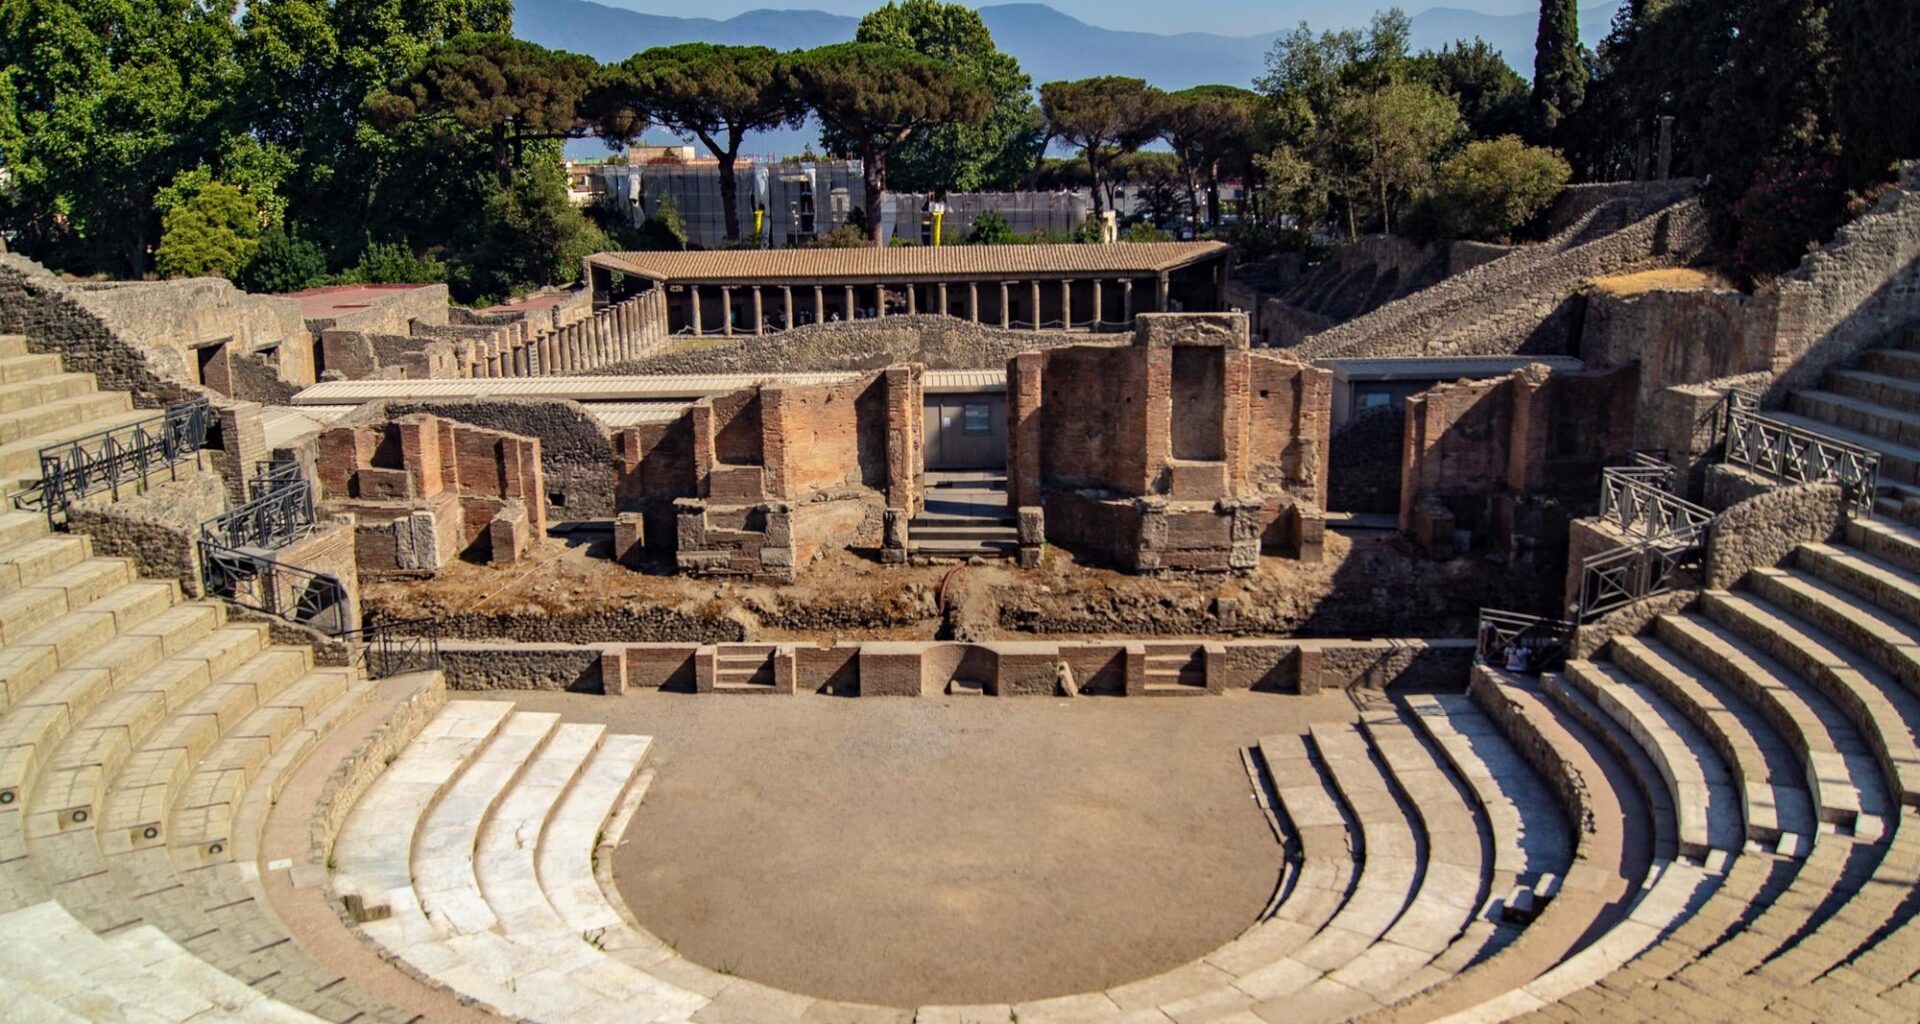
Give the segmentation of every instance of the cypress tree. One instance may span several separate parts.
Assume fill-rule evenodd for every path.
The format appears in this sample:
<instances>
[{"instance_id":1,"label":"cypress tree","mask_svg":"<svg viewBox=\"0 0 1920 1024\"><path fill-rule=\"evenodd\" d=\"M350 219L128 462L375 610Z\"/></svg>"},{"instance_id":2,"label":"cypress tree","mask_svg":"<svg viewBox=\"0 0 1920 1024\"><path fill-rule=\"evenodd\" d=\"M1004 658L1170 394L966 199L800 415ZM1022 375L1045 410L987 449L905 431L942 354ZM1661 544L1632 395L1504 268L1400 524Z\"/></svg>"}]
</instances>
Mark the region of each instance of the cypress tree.
<instances>
[{"instance_id":1,"label":"cypress tree","mask_svg":"<svg viewBox=\"0 0 1920 1024\"><path fill-rule=\"evenodd\" d=\"M1584 99L1588 76L1579 37L1577 0L1541 0L1532 95L1537 131L1542 141L1556 145L1564 134L1562 125Z\"/></svg>"}]
</instances>

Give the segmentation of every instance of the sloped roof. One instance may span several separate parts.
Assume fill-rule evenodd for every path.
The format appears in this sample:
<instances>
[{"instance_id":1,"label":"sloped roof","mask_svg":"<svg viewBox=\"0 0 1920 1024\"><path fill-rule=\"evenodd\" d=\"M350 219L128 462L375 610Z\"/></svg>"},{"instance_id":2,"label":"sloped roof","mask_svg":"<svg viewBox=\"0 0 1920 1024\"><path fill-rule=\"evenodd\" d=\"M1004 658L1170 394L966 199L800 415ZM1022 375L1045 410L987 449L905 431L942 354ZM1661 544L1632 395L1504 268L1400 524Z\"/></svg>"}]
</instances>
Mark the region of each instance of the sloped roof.
<instances>
[{"instance_id":1,"label":"sloped roof","mask_svg":"<svg viewBox=\"0 0 1920 1024\"><path fill-rule=\"evenodd\" d=\"M1173 270L1224 254L1229 247L1219 241L1079 244L913 246L888 248L727 250L688 252L604 252L588 257L592 265L657 281L707 283L763 283L985 278L1019 279L1093 275L1150 274Z\"/></svg>"}]
</instances>

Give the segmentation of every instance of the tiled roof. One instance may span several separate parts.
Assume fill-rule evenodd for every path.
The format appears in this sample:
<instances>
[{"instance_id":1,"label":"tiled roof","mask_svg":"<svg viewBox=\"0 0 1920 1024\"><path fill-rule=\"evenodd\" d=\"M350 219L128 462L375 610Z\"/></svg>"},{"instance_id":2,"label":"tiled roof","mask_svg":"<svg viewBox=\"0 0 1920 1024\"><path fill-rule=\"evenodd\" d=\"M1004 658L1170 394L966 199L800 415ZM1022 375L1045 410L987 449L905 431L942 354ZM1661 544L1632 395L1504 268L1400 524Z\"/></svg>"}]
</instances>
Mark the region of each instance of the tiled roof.
<instances>
[{"instance_id":1,"label":"tiled roof","mask_svg":"<svg viewBox=\"0 0 1920 1024\"><path fill-rule=\"evenodd\" d=\"M1018 279L1100 274L1148 274L1172 270L1223 254L1229 248L1219 241L1093 244L916 246L892 248L786 249L680 252L604 252L588 257L591 264L658 281L712 283L761 283L946 278L995 278Z\"/></svg>"},{"instance_id":2,"label":"tiled roof","mask_svg":"<svg viewBox=\"0 0 1920 1024\"><path fill-rule=\"evenodd\" d=\"M562 399L583 402L651 402L695 399L726 394L759 383L799 385L830 384L859 377L857 370L805 373L727 373L696 375L539 377L527 378L332 381L311 385L293 397L293 406L358 404L376 401L487 399Z\"/></svg>"}]
</instances>

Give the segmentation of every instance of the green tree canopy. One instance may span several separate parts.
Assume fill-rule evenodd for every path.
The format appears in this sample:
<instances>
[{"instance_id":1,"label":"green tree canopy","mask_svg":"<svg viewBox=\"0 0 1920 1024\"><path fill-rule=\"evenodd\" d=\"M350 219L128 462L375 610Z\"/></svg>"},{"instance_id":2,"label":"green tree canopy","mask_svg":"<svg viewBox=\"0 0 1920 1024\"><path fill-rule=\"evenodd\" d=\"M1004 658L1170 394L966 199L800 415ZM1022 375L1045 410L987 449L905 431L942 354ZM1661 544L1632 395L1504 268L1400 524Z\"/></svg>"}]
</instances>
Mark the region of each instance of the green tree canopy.
<instances>
[{"instance_id":1,"label":"green tree canopy","mask_svg":"<svg viewBox=\"0 0 1920 1024\"><path fill-rule=\"evenodd\" d=\"M1528 146L1515 135L1495 140L1471 143L1441 164L1436 174L1432 200L1441 232L1450 237L1504 239L1538 215L1562 192L1572 173L1567 161L1551 149Z\"/></svg>"},{"instance_id":2,"label":"green tree canopy","mask_svg":"<svg viewBox=\"0 0 1920 1024\"><path fill-rule=\"evenodd\" d=\"M1543 141L1558 142L1564 138L1563 124L1584 101L1589 76L1585 56L1579 39L1578 0L1541 0L1536 45L1532 98L1538 131Z\"/></svg>"},{"instance_id":3,"label":"green tree canopy","mask_svg":"<svg viewBox=\"0 0 1920 1024\"><path fill-rule=\"evenodd\" d=\"M1379 89L1357 95L1342 104L1334 120L1349 150L1362 154L1361 168L1376 198L1384 232L1392 229L1391 210L1395 195L1427 182L1442 151L1458 137L1462 129L1459 113L1451 98L1420 82L1395 82Z\"/></svg>"},{"instance_id":4,"label":"green tree canopy","mask_svg":"<svg viewBox=\"0 0 1920 1024\"><path fill-rule=\"evenodd\" d=\"M1031 93L1031 80L1013 57L998 50L980 14L965 5L934 0L897 0L867 14L859 24L855 40L910 50L946 63L979 80L991 97L992 108L980 125L939 124L900 148L889 165L889 184L896 189L924 192L1002 190L1014 189L1028 177L1046 142Z\"/></svg>"},{"instance_id":5,"label":"green tree canopy","mask_svg":"<svg viewBox=\"0 0 1920 1024\"><path fill-rule=\"evenodd\" d=\"M1527 81L1511 68L1497 50L1479 38L1446 45L1437 51L1425 51L1411 58L1410 74L1454 98L1469 133L1476 139L1491 140L1528 131L1530 94Z\"/></svg>"},{"instance_id":6,"label":"green tree canopy","mask_svg":"<svg viewBox=\"0 0 1920 1024\"><path fill-rule=\"evenodd\" d=\"M863 164L864 208L869 240L878 245L881 238L880 200L891 156L903 146L932 127L943 124L979 125L989 113L992 98L978 81L947 64L908 51L878 44L853 42L825 46L796 55L794 77L806 101L823 125L823 134L842 139Z\"/></svg>"},{"instance_id":7,"label":"green tree canopy","mask_svg":"<svg viewBox=\"0 0 1920 1024\"><path fill-rule=\"evenodd\" d=\"M1040 102L1049 135L1080 148L1089 170L1096 213L1103 209L1107 170L1118 155L1137 150L1159 135L1161 108L1165 94L1140 79L1121 76L1106 76L1072 81L1046 83L1040 87Z\"/></svg>"},{"instance_id":8,"label":"green tree canopy","mask_svg":"<svg viewBox=\"0 0 1920 1024\"><path fill-rule=\"evenodd\" d=\"M1248 90L1226 85L1203 85L1171 93L1162 106L1161 131L1180 162L1190 205L1200 214L1199 185L1208 187L1204 213L1209 224L1219 222L1218 187L1223 165L1246 169L1253 153L1257 151L1261 124L1260 96Z\"/></svg>"},{"instance_id":9,"label":"green tree canopy","mask_svg":"<svg viewBox=\"0 0 1920 1024\"><path fill-rule=\"evenodd\" d=\"M634 133L631 126L650 121L697 140L718 160L726 238L737 241L741 236L735 164L747 132L800 124L806 114L785 56L765 47L687 43L642 51L611 69L589 103L607 138L618 138Z\"/></svg>"},{"instance_id":10,"label":"green tree canopy","mask_svg":"<svg viewBox=\"0 0 1920 1024\"><path fill-rule=\"evenodd\" d=\"M261 229L259 209L239 188L220 182L205 182L188 193L179 195L163 217L163 230L156 252L156 268L166 277L218 276L232 278L253 257Z\"/></svg>"},{"instance_id":11,"label":"green tree canopy","mask_svg":"<svg viewBox=\"0 0 1920 1024\"><path fill-rule=\"evenodd\" d=\"M572 137L586 130L579 108L597 67L590 58L544 47L500 33L472 33L458 36L431 50L404 79L368 98L367 106L378 124L390 128L416 120L449 122L487 138L500 188L511 189L517 164L528 141Z\"/></svg>"}]
</instances>

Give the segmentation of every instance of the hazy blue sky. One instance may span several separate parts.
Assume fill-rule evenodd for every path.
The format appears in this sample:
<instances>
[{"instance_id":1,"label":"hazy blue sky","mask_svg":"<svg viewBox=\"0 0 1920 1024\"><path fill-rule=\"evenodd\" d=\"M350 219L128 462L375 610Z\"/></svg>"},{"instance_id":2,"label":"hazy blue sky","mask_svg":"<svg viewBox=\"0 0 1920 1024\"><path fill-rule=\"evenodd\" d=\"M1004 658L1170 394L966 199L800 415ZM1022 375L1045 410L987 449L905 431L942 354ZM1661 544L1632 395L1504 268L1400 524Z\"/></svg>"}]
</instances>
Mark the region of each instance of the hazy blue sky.
<instances>
[{"instance_id":1,"label":"hazy blue sky","mask_svg":"<svg viewBox=\"0 0 1920 1024\"><path fill-rule=\"evenodd\" d=\"M1304 18L1317 29L1364 24L1376 8L1391 5L1341 0L1190 0L1173 4L1164 0L1046 0L1049 6L1093 25L1117 29L1158 32L1201 31L1226 35L1252 35L1290 27ZM811 9L857 17L882 4L883 0L674 0L594 0L603 3L667 16L725 18L753 9ZM1410 0L1401 5L1411 14L1433 7L1450 7L1490 14L1513 14L1538 10L1538 4L1520 0ZM961 0L974 7L983 6L978 0Z\"/></svg>"}]
</instances>

